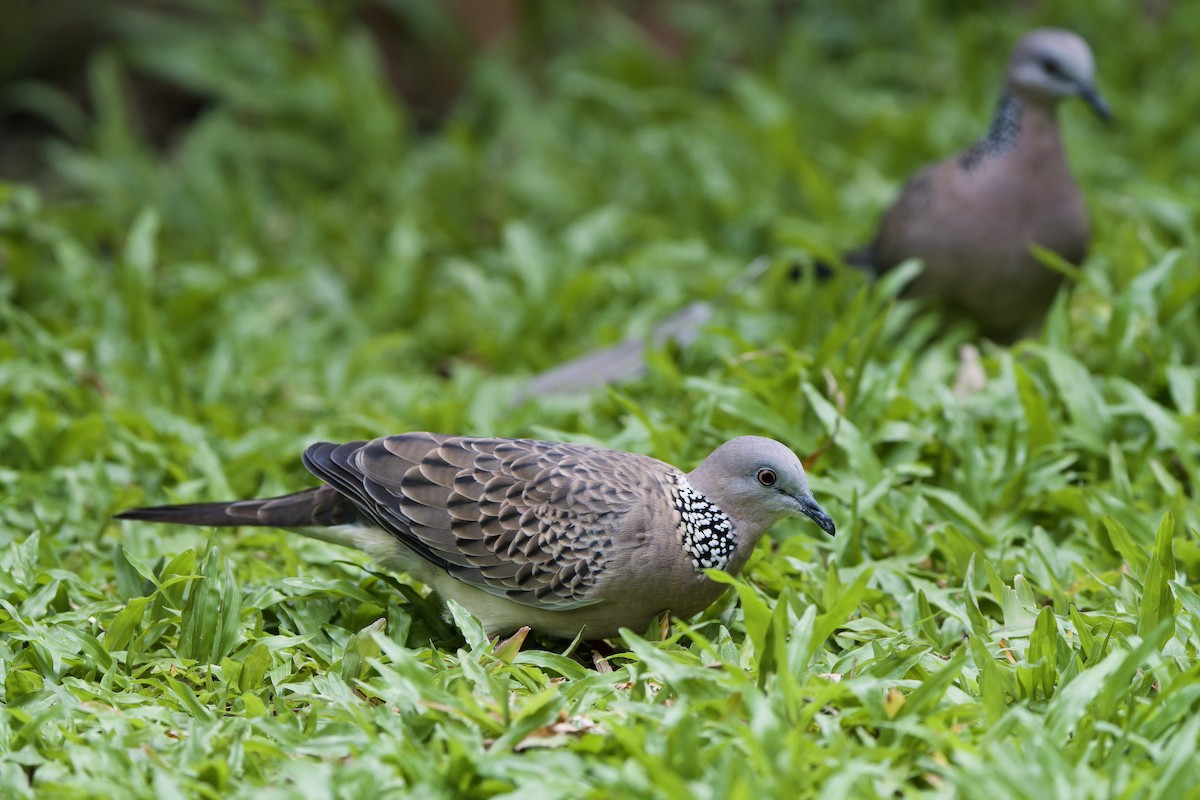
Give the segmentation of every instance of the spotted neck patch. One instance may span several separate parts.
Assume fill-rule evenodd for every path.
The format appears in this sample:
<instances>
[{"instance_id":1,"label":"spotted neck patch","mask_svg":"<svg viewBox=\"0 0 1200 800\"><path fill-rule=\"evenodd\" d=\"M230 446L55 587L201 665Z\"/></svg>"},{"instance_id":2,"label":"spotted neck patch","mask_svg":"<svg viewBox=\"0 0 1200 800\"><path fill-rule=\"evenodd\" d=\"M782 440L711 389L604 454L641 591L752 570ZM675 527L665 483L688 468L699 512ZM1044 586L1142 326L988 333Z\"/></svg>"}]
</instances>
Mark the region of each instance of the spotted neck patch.
<instances>
[{"instance_id":1,"label":"spotted neck patch","mask_svg":"<svg viewBox=\"0 0 1200 800\"><path fill-rule=\"evenodd\" d=\"M960 161L962 168L969 171L985 161L1010 151L1016 145L1020 131L1022 111L1021 104L1013 95L1006 93L1000 100L986 136L962 154Z\"/></svg>"},{"instance_id":2,"label":"spotted neck patch","mask_svg":"<svg viewBox=\"0 0 1200 800\"><path fill-rule=\"evenodd\" d=\"M681 524L679 530L682 547L691 559L694 569L698 571L708 568L724 569L736 547L733 522L722 510L691 486L683 476L678 476L670 489L672 501L681 518Z\"/></svg>"}]
</instances>

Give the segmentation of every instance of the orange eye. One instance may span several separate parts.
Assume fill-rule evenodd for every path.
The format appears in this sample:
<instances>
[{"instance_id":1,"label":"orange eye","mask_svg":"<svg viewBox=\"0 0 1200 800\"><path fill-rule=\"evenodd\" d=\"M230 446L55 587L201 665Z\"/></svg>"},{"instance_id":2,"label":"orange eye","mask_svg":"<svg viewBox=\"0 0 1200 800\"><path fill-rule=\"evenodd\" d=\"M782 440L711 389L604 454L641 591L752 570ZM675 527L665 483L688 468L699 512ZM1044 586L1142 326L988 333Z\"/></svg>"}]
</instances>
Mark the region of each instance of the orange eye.
<instances>
[{"instance_id":1,"label":"orange eye","mask_svg":"<svg viewBox=\"0 0 1200 800\"><path fill-rule=\"evenodd\" d=\"M776 472L768 468L763 468L757 472L756 477L759 483L764 486L767 487L773 486L777 480L777 476Z\"/></svg>"}]
</instances>

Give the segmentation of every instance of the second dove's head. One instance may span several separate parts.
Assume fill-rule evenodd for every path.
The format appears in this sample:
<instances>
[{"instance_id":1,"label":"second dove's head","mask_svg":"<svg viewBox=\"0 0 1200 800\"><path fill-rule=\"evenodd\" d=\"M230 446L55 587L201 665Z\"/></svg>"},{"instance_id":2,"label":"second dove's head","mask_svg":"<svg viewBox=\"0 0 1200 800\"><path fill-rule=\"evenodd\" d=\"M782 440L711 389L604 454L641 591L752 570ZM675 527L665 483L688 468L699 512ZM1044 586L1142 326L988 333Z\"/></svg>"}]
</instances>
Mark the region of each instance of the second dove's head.
<instances>
[{"instance_id":1,"label":"second dove's head","mask_svg":"<svg viewBox=\"0 0 1200 800\"><path fill-rule=\"evenodd\" d=\"M1079 96L1088 103L1099 117L1106 120L1110 117L1110 110L1096 89L1094 61L1090 48L1082 38L1071 31L1060 29L1038 29L1024 36L1015 47L1009 62L1007 81L1010 90L1032 100L1050 103L1072 96Z\"/></svg>"}]
</instances>

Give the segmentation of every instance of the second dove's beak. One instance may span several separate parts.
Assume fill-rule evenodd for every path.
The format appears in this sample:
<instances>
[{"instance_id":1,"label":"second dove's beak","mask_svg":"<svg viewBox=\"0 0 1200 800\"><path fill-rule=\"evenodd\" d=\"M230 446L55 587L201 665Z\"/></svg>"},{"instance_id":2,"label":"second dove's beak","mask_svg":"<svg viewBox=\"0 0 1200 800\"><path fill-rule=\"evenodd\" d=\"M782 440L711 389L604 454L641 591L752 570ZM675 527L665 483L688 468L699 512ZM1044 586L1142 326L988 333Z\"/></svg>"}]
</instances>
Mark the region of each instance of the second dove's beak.
<instances>
[{"instance_id":1,"label":"second dove's beak","mask_svg":"<svg viewBox=\"0 0 1200 800\"><path fill-rule=\"evenodd\" d=\"M1088 85L1081 87L1079 94L1082 99L1090 106L1098 117L1105 122L1109 122L1112 118L1111 110L1108 104L1099 93L1094 86Z\"/></svg>"},{"instance_id":2,"label":"second dove's beak","mask_svg":"<svg viewBox=\"0 0 1200 800\"><path fill-rule=\"evenodd\" d=\"M832 536L835 534L835 525L833 521L830 517L811 496L804 496L798 495L795 497L800 507L801 513L813 520L823 531Z\"/></svg>"}]
</instances>

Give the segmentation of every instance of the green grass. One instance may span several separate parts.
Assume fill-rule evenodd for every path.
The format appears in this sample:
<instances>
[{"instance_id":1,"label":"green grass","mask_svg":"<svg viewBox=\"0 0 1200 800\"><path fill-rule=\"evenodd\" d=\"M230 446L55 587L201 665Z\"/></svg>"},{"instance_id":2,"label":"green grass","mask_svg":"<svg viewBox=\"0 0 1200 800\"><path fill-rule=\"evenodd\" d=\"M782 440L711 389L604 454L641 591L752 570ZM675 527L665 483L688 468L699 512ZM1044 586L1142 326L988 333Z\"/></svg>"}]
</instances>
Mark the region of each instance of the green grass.
<instances>
[{"instance_id":1,"label":"green grass","mask_svg":"<svg viewBox=\"0 0 1200 800\"><path fill-rule=\"evenodd\" d=\"M125 39L89 64L90 114L43 93L43 115L63 128L39 185L0 185L0 797L787 797L1195 797L1200 779L1200 504L1200 250L1198 9L1103 1L1089 5L829 4L778 21L763 2L680 6L669 15L691 44L670 57L615 8L536 5L518 36L470 63L465 92L437 130L424 132L388 91L377 46L346 5L275 4L251 25L235 1L186 23L126 12L117 20ZM349 552L272 530L207 531L111 522L109 514L137 504L274 494L311 484L298 459L307 442L415 430L569 438L648 453L688 468L726 437L757 432L811 454L811 485L840 530L828 541L799 521L780 524L723 601L696 618L622 637L610 673L592 671L555 642L488 643L477 623ZM1063 109L1069 154L1090 201L1096 232L1092 256L1059 298L1041 336L1009 348L982 346L986 384L973 395L953 391L967 330L895 298L899 287L844 274L823 285L787 280L789 264L861 242L902 180L920 163L964 145L985 129L1008 46L1038 24L1070 25L1091 41L1117 123L1104 128L1079 103ZM641 331L688 301L714 297L750 260L766 253L774 266L756 287L726 302L693 348L653 353L648 377L589 397L509 404L511 393L540 368ZM161 152L146 144L128 102L133 72L178 83L208 98L203 112ZM435 46L449 35L436 14L409 19Z\"/></svg>"}]
</instances>

